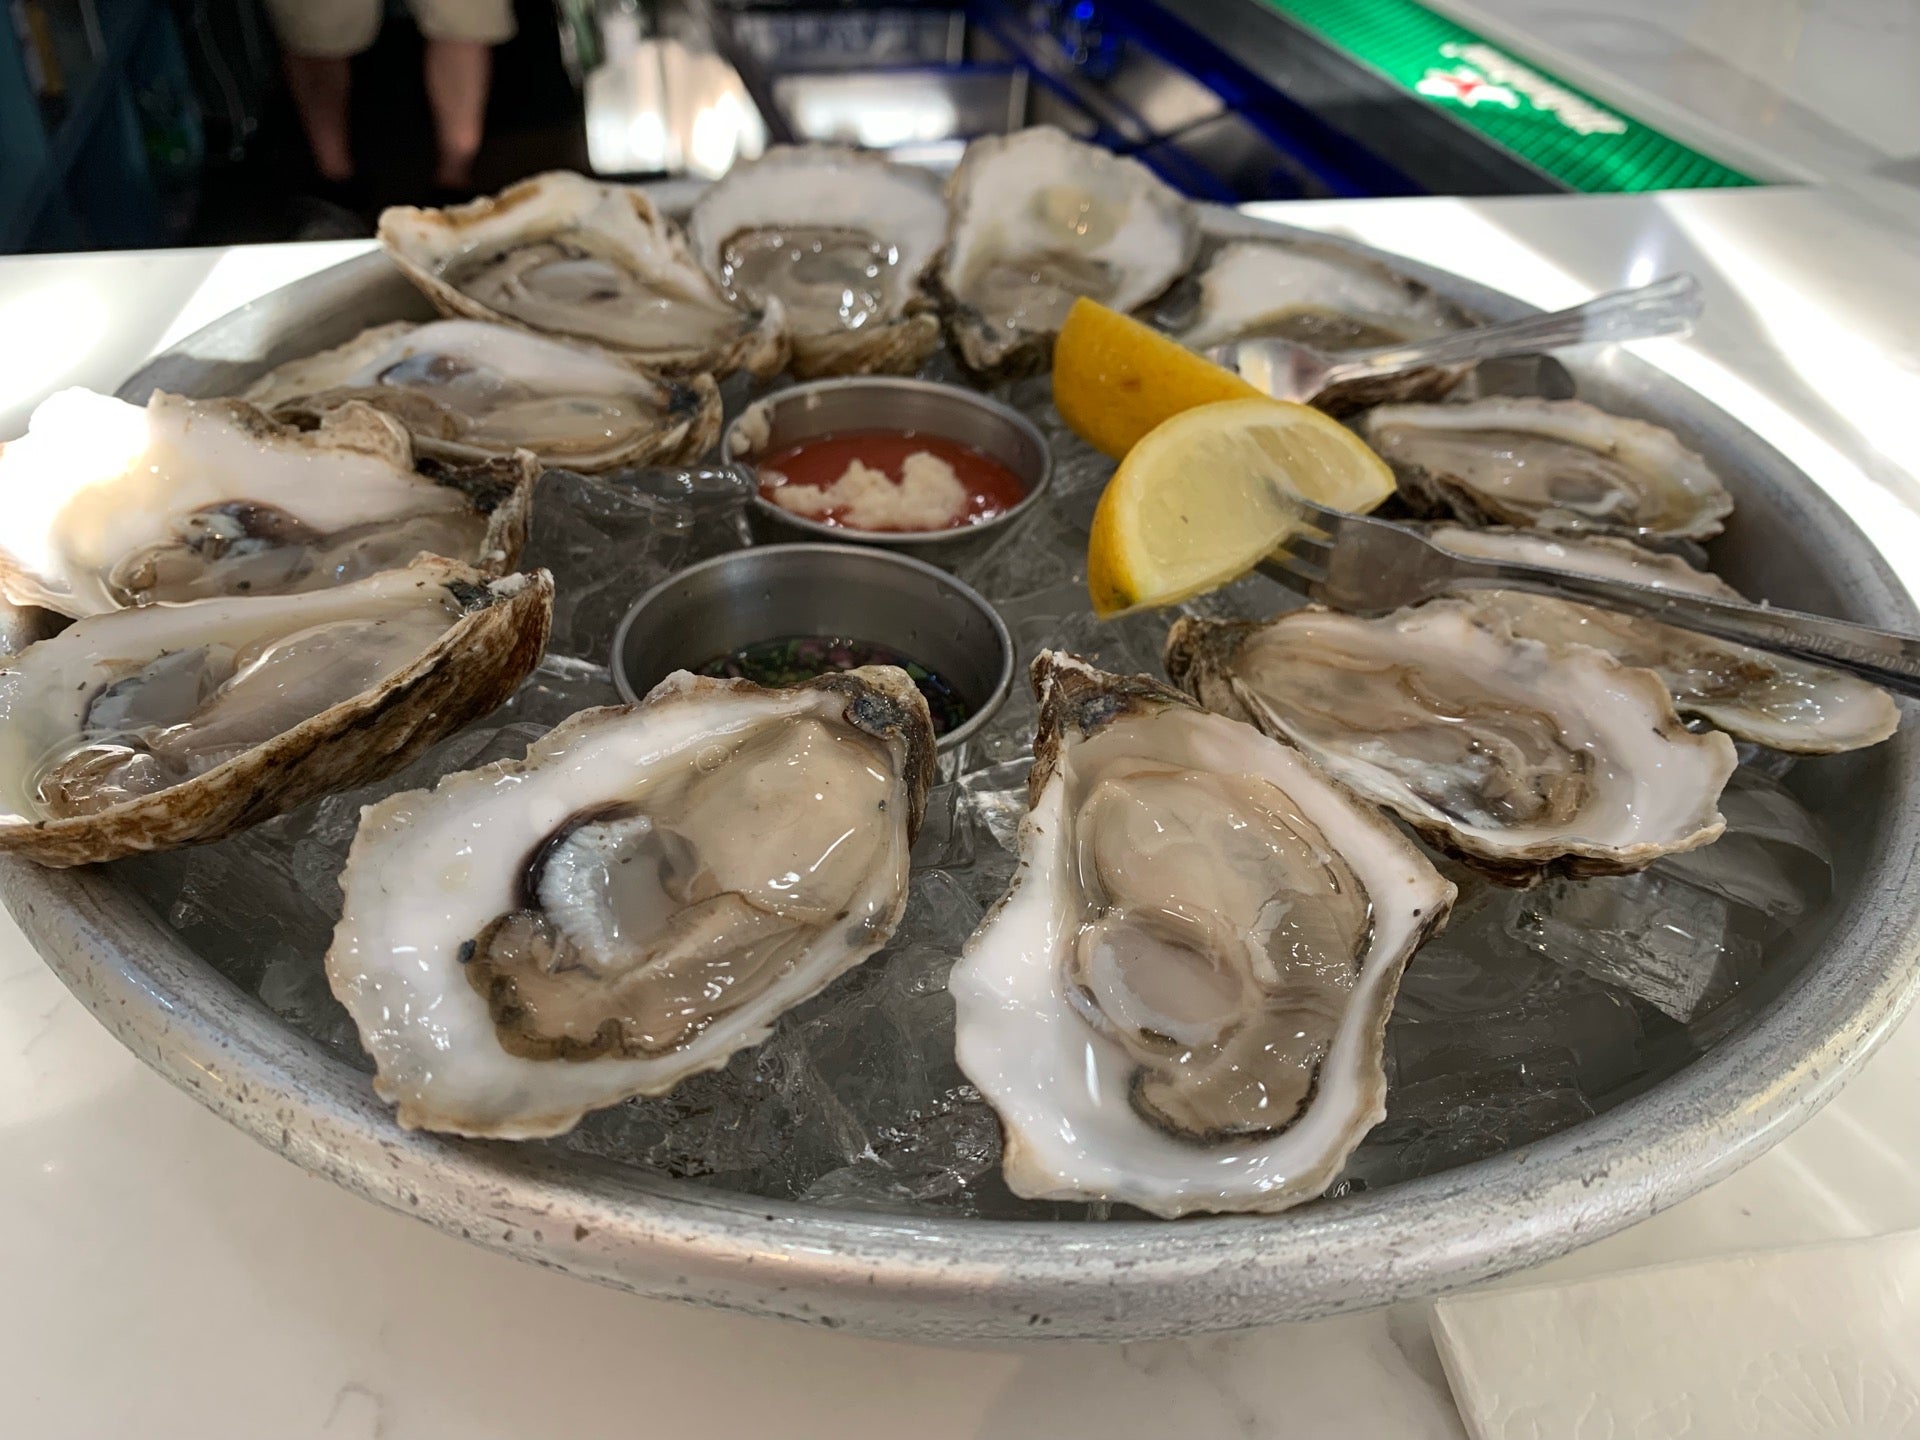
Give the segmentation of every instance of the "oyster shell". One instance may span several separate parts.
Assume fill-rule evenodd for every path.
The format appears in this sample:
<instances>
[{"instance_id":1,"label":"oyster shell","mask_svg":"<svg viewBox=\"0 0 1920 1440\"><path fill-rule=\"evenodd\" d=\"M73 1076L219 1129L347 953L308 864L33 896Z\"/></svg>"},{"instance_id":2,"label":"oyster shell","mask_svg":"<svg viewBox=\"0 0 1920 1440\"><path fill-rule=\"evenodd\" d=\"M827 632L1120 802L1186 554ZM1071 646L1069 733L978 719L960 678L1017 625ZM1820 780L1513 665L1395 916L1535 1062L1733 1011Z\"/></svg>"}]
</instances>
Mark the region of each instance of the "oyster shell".
<instances>
[{"instance_id":1,"label":"oyster shell","mask_svg":"<svg viewBox=\"0 0 1920 1440\"><path fill-rule=\"evenodd\" d=\"M625 465L668 464L695 459L710 449L719 432L721 408L717 387L709 375L657 380L595 346L546 338L513 327L473 320L446 320L425 324L401 322L370 328L341 346L281 365L250 387L242 398L307 429L348 401L361 400L391 415L410 430L416 453L457 460L508 458L517 450L531 451L542 464L590 473Z\"/></svg>"},{"instance_id":2,"label":"oyster shell","mask_svg":"<svg viewBox=\"0 0 1920 1440\"><path fill-rule=\"evenodd\" d=\"M1509 883L1530 884L1548 864L1577 875L1631 873L1661 856L1711 843L1725 828L1715 803L1737 761L1732 743L1723 733L1694 734L1682 724L1659 677L1585 647L1558 648L1515 637L1458 601L1444 600L1370 620L1310 607L1261 623L1178 620L1168 636L1166 664L1176 683L1210 709L1248 721L1300 747L1342 784L1403 816L1425 839Z\"/></svg>"},{"instance_id":3,"label":"oyster shell","mask_svg":"<svg viewBox=\"0 0 1920 1440\"><path fill-rule=\"evenodd\" d=\"M937 180L928 173L845 147L774 147L758 159L737 164L699 197L687 220L688 241L695 258L731 302L750 311L778 302L792 347L791 370L800 378L857 373L913 373L939 344L939 322L922 282L944 243L948 212Z\"/></svg>"},{"instance_id":4,"label":"oyster shell","mask_svg":"<svg viewBox=\"0 0 1920 1440\"><path fill-rule=\"evenodd\" d=\"M777 309L748 313L731 306L689 256L681 234L639 188L595 182L570 172L549 172L512 185L498 195L442 210L392 207L381 214L378 235L391 258L444 314L504 323L548 335L592 342L658 370L723 374L743 368L763 378L779 371L787 356Z\"/></svg>"},{"instance_id":5,"label":"oyster shell","mask_svg":"<svg viewBox=\"0 0 1920 1440\"><path fill-rule=\"evenodd\" d=\"M1696 715L1740 739L1796 754L1836 753L1880 743L1899 727L1899 708L1887 692L1859 678L1663 624L1553 597L1509 591L1477 591L1463 600L1479 614L1498 617L1515 635L1557 646L1576 644L1600 649L1623 664L1650 669L1660 676L1680 713ZM1538 532L1439 525L1429 537L1447 549L1466 556L1538 565L1718 598L1741 600L1739 593L1716 576L1620 539L1558 537Z\"/></svg>"},{"instance_id":6,"label":"oyster shell","mask_svg":"<svg viewBox=\"0 0 1920 1440\"><path fill-rule=\"evenodd\" d=\"M1496 396L1461 404L1384 406L1369 412L1359 427L1371 446L1394 468L1403 496L1424 514L1448 513L1468 523L1510 525L1559 531L1615 533L1645 539L1707 539L1719 533L1734 501L1704 459L1662 427L1610 414L1580 401Z\"/></svg>"},{"instance_id":7,"label":"oyster shell","mask_svg":"<svg viewBox=\"0 0 1920 1440\"><path fill-rule=\"evenodd\" d=\"M508 1139L561 1134L591 1110L640 1094L658 1094L767 1037L777 1017L885 944L905 905L910 847L931 778L934 741L925 703L903 670L867 666L780 691L675 673L638 705L583 711L534 744L523 759L446 777L433 790L403 793L365 810L342 880L345 907L326 961L330 981L378 1066L374 1084L405 1126Z\"/></svg>"},{"instance_id":8,"label":"oyster shell","mask_svg":"<svg viewBox=\"0 0 1920 1440\"><path fill-rule=\"evenodd\" d=\"M1383 1032L1407 958L1442 924L1456 891L1380 813L1330 782L1296 750L1211 713L1145 677L1117 677L1048 651L1032 667L1042 704L1028 814L1020 828L1021 866L1010 890L967 943L951 975L958 1063L1002 1118L1006 1183L1026 1198L1126 1202L1170 1218L1198 1211L1278 1211L1323 1192L1360 1138L1384 1116Z\"/></svg>"},{"instance_id":9,"label":"oyster shell","mask_svg":"<svg viewBox=\"0 0 1920 1440\"><path fill-rule=\"evenodd\" d=\"M331 791L374 780L506 699L542 656L550 615L553 584L544 572L490 581L468 566L424 556L413 565L327 590L288 596L228 598L124 610L87 618L7 659L0 680L0 847L52 866L68 866L221 838Z\"/></svg>"},{"instance_id":10,"label":"oyster shell","mask_svg":"<svg viewBox=\"0 0 1920 1440\"><path fill-rule=\"evenodd\" d=\"M1470 323L1470 318L1425 286L1367 258L1306 242L1247 241L1224 243L1197 274L1198 300L1175 336L1190 349L1202 350L1246 338L1271 336L1301 343L1327 353L1363 349L1428 338ZM1400 374L1338 384L1314 398L1317 405L1343 413L1381 402L1437 398L1455 384L1466 367L1428 367Z\"/></svg>"},{"instance_id":11,"label":"oyster shell","mask_svg":"<svg viewBox=\"0 0 1920 1440\"><path fill-rule=\"evenodd\" d=\"M79 618L128 605L233 594L279 594L311 590L403 565L422 552L443 554L497 575L513 566L525 542L538 467L529 454L473 464L414 463L409 435L397 421L363 404L345 404L308 433L278 422L239 399L195 401L156 392L144 408L77 389L58 392L34 410L26 436L0 447L0 596Z\"/></svg>"},{"instance_id":12,"label":"oyster shell","mask_svg":"<svg viewBox=\"0 0 1920 1440\"><path fill-rule=\"evenodd\" d=\"M1157 297L1187 269L1198 242L1198 226L1187 202L1139 162L1078 141L1049 126L972 141L947 184L951 219L937 280L949 303L948 330L965 363L976 371L1016 376L1045 367L1055 337L1074 299L1085 296L1119 311L1131 311Z\"/></svg>"}]
</instances>

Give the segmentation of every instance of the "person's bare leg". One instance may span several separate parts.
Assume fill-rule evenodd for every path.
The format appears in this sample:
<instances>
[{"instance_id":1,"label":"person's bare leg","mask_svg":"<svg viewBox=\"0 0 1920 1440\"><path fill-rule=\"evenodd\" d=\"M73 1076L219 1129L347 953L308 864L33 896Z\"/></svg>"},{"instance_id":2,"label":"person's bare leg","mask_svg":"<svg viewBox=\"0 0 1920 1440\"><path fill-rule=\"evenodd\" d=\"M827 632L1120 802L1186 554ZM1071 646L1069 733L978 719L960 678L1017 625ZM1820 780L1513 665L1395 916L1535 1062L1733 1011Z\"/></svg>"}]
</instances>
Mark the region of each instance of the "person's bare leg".
<instances>
[{"instance_id":1,"label":"person's bare leg","mask_svg":"<svg viewBox=\"0 0 1920 1440\"><path fill-rule=\"evenodd\" d=\"M491 49L486 43L443 39L428 40L425 51L425 81L434 118L438 148L437 185L465 189L471 182L472 167L483 137L485 111L490 83Z\"/></svg>"},{"instance_id":2,"label":"person's bare leg","mask_svg":"<svg viewBox=\"0 0 1920 1440\"><path fill-rule=\"evenodd\" d=\"M350 59L324 58L287 53L284 61L290 88L318 170L325 179L338 182L352 179L354 171L349 132Z\"/></svg>"}]
</instances>

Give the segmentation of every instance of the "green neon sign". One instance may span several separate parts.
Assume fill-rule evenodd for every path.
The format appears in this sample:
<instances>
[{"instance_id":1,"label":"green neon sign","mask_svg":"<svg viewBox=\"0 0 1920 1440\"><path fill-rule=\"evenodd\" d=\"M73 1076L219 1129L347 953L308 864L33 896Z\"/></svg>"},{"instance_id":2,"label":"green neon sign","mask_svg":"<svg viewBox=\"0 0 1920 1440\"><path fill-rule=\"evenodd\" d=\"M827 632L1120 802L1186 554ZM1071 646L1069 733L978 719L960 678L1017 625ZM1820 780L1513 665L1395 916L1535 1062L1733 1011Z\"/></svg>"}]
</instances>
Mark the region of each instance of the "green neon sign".
<instances>
[{"instance_id":1,"label":"green neon sign","mask_svg":"<svg viewBox=\"0 0 1920 1440\"><path fill-rule=\"evenodd\" d=\"M1413 0L1265 0L1270 5L1420 99L1451 114L1492 141L1573 188L1587 193L1754 185L1757 181L1647 126Z\"/></svg>"}]
</instances>

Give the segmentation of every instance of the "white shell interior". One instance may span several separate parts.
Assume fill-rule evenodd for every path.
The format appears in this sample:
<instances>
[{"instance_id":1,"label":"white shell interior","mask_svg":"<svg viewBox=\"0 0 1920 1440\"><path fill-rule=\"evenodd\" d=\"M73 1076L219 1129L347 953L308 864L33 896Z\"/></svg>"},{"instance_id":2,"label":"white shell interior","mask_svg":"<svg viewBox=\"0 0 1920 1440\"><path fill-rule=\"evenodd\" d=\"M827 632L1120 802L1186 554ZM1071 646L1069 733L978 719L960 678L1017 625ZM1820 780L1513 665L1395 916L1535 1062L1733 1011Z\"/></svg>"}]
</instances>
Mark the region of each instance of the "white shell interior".
<instances>
[{"instance_id":1,"label":"white shell interior","mask_svg":"<svg viewBox=\"0 0 1920 1440\"><path fill-rule=\"evenodd\" d=\"M722 248L742 232L790 227L845 228L864 232L892 251L891 265L876 279L885 299L876 321L894 320L919 290L921 278L944 244L948 210L937 181L928 172L883 161L869 153L831 146L774 147L756 160L739 164L704 192L687 219L688 240L696 259L716 284L722 282ZM798 327L801 314L789 306L789 318Z\"/></svg>"},{"instance_id":2,"label":"white shell interior","mask_svg":"<svg viewBox=\"0 0 1920 1440\"><path fill-rule=\"evenodd\" d=\"M1457 404L1384 405L1369 411L1361 425L1363 435L1390 463L1420 465L1496 502L1541 507L1539 516L1527 523L1551 529L1613 529L1704 539L1718 533L1734 501L1703 458L1663 427L1606 412L1580 401L1496 396ZM1636 474L1642 495L1634 512L1616 508L1624 497L1607 492L1557 506L1549 502L1559 465L1527 442L1529 437L1563 444Z\"/></svg>"},{"instance_id":3,"label":"white shell interior","mask_svg":"<svg viewBox=\"0 0 1920 1440\"><path fill-rule=\"evenodd\" d=\"M119 610L85 619L8 659L0 670L0 813L35 819L43 813L31 785L49 758L79 741L96 694L152 659L214 643L245 650L342 622L385 623L401 641L416 641L390 655L364 657L383 681L424 655L462 614L443 584L449 571L466 578L472 572L433 560L416 569L387 571L355 583L297 595L214 599ZM356 684L344 693L325 687L326 672L309 670L304 677L273 676L261 696L276 712L303 721L363 692ZM286 686L319 676L322 687L290 695Z\"/></svg>"},{"instance_id":4,"label":"white shell interior","mask_svg":"<svg viewBox=\"0 0 1920 1440\"><path fill-rule=\"evenodd\" d=\"M1051 333L1064 317L1065 305L1039 278L1053 256L1105 267L1113 283L1110 292L1095 297L1112 309L1131 311L1161 293L1188 267L1196 240L1195 224L1186 201L1139 162L1078 141L1048 126L973 142L951 180L952 227L941 270L945 287L962 305L975 309L999 345L1011 345L1029 333ZM1013 305L1007 298L1015 293L1028 296Z\"/></svg>"},{"instance_id":5,"label":"white shell interior","mask_svg":"<svg viewBox=\"0 0 1920 1440\"><path fill-rule=\"evenodd\" d=\"M365 811L342 881L346 901L326 963L335 993L350 1011L379 1070L374 1084L405 1125L479 1136L528 1138L565 1132L586 1112L641 1093L659 1093L766 1037L777 1016L880 947L905 903L908 866L904 778L886 865L869 876L858 894L886 920L878 936L858 942L837 928L756 999L721 1016L681 1049L652 1058L529 1059L503 1048L487 1005L462 971L461 947L513 907L531 852L570 817L607 803L657 768L692 766L721 742L781 717L811 713L838 718L846 698L821 689L738 690L680 672L662 682L641 706L583 712L533 744L525 760L447 776L434 789L399 794Z\"/></svg>"},{"instance_id":6,"label":"white shell interior","mask_svg":"<svg viewBox=\"0 0 1920 1440\"><path fill-rule=\"evenodd\" d=\"M245 392L246 399L264 408L338 388L406 387L434 401L454 417L460 442L477 451L500 453L527 447L551 463L574 461L625 448L663 423L667 392L657 381L595 347L556 340L506 325L461 319L418 324L400 322L370 329L343 345L278 367Z\"/></svg>"},{"instance_id":7,"label":"white shell interior","mask_svg":"<svg viewBox=\"0 0 1920 1440\"><path fill-rule=\"evenodd\" d=\"M1475 608L1506 623L1521 637L1556 645L1588 645L1627 664L1652 668L1665 681L1680 711L1700 716L1737 737L1796 753L1834 753L1878 743L1893 734L1899 723L1898 705L1886 691L1852 675L1580 603L1513 591L1480 591L1471 600ZM1620 539L1559 537L1538 531L1483 529L1450 525L1434 527L1429 536L1442 546L1462 555L1520 562L1723 599L1741 600L1739 593L1715 575Z\"/></svg>"},{"instance_id":8,"label":"white shell interior","mask_svg":"<svg viewBox=\"0 0 1920 1440\"><path fill-rule=\"evenodd\" d=\"M1232 660L1232 685L1241 702L1266 725L1298 745L1344 785L1420 824L1450 834L1472 853L1492 859L1533 860L1565 855L1628 861L1710 842L1724 827L1715 803L1738 758L1726 735L1689 733L1680 725L1664 689L1652 673L1630 669L1585 646L1557 648L1514 637L1478 619L1460 602L1438 601L1372 621L1328 611L1298 611L1251 634ZM1352 730L1330 737L1303 729L1290 708L1293 699L1263 664L1263 649L1284 629L1289 647L1321 647L1336 666L1440 669L1471 686L1485 706L1547 715L1558 728L1556 743L1590 766L1585 804L1565 824L1548 827L1476 823L1441 809L1425 797L1450 785L1444 771L1425 775L1403 746L1383 742L1365 717L1355 716ZM1477 789L1479 776L1465 773L1462 782Z\"/></svg>"},{"instance_id":9,"label":"white shell interior","mask_svg":"<svg viewBox=\"0 0 1920 1440\"><path fill-rule=\"evenodd\" d=\"M1066 735L1059 764L1020 828L1021 867L1009 894L968 942L949 979L956 1006L956 1055L962 1068L1000 1115L1007 1138L1004 1173L1014 1193L1036 1199L1125 1202L1169 1218L1199 1211L1278 1210L1321 1193L1358 1140L1385 1115L1380 1038L1404 962L1439 911L1450 905L1455 889L1376 813L1332 784L1298 752L1236 721L1171 702L1145 726L1127 715L1090 738ZM1144 1121L1128 1098L1134 1065L1115 1042L1092 1027L1063 991L1063 961L1075 934L1068 908L1074 850L1065 810L1073 768L1100 753L1129 753L1139 744L1154 758L1196 770L1260 777L1280 789L1341 853L1373 898L1374 927L1351 998L1321 1069L1319 1090L1303 1115L1277 1137L1202 1145Z\"/></svg>"},{"instance_id":10,"label":"white shell interior","mask_svg":"<svg viewBox=\"0 0 1920 1440\"><path fill-rule=\"evenodd\" d=\"M157 392L145 407L75 388L52 395L33 412L26 435L0 448L0 590L17 603L37 604L77 617L117 608L106 579L127 556L173 538L176 524L196 511L233 503L269 504L321 534L412 518L445 519L447 534L467 529L468 548L451 552L469 560L485 524L461 493L414 472L408 434L398 423L364 405L342 408L316 431L304 433L276 424L242 401L193 401ZM421 545L394 559L402 565L418 550Z\"/></svg>"},{"instance_id":11,"label":"white shell interior","mask_svg":"<svg viewBox=\"0 0 1920 1440\"><path fill-rule=\"evenodd\" d=\"M1407 339L1431 336L1450 328L1448 313L1436 298L1364 262L1344 262L1335 256L1272 242L1244 241L1223 245L1200 274L1200 302L1190 327L1179 336L1183 343L1196 348L1218 345L1302 311L1328 312L1400 334Z\"/></svg>"}]
</instances>

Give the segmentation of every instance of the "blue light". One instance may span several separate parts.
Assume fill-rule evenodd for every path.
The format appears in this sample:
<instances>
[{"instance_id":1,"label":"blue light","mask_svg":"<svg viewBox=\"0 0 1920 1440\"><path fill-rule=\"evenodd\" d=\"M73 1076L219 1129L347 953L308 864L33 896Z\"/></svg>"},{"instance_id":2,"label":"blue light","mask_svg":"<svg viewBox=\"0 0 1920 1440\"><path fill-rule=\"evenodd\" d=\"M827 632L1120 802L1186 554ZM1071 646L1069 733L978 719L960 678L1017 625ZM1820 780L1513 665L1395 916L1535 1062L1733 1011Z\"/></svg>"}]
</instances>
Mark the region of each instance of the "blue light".
<instances>
[{"instance_id":1,"label":"blue light","mask_svg":"<svg viewBox=\"0 0 1920 1440\"><path fill-rule=\"evenodd\" d=\"M1096 12L1092 0L1078 0L1071 11L1074 19L1084 22L1091 20Z\"/></svg>"}]
</instances>

